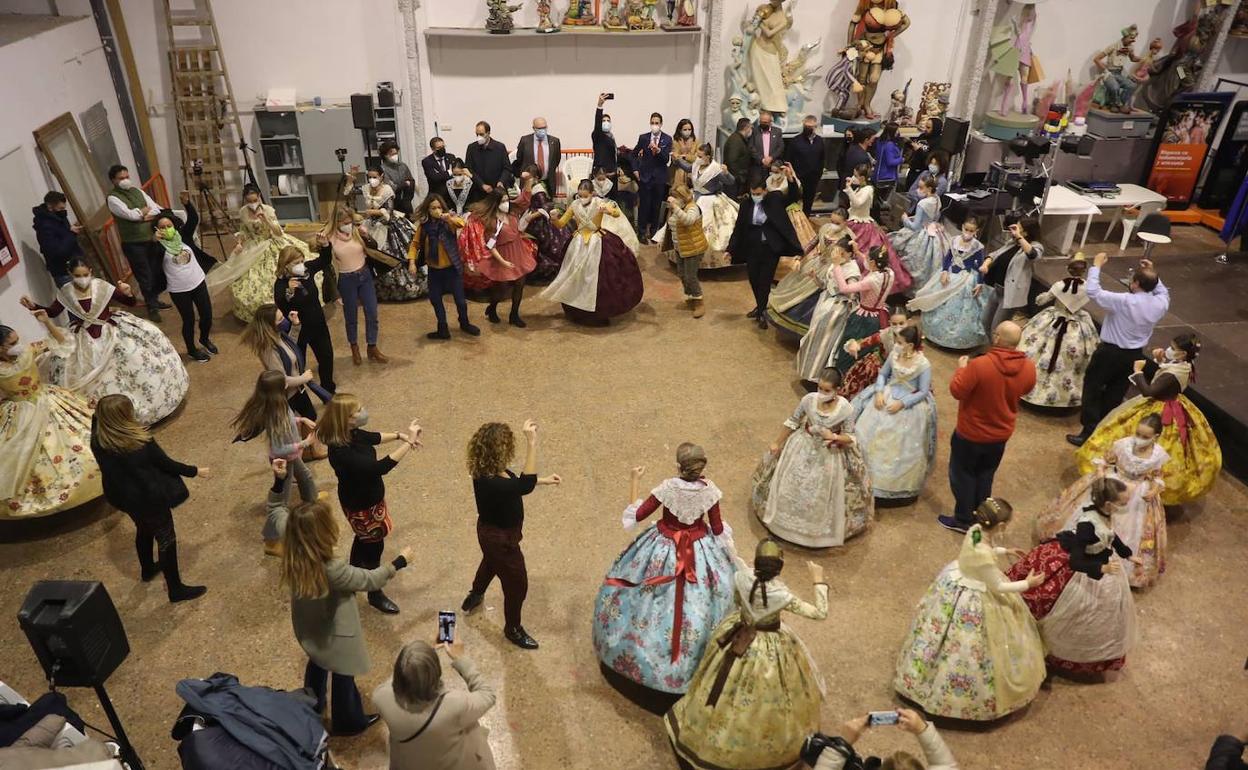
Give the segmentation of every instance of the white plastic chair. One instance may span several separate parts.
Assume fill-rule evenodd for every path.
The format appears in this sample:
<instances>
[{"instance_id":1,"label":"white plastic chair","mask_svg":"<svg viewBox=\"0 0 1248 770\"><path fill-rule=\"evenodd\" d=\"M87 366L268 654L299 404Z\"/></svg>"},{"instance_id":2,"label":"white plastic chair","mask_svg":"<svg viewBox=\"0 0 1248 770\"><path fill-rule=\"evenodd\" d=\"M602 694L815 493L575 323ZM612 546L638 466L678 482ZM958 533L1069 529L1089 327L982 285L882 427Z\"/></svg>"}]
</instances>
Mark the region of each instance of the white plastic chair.
<instances>
[{"instance_id":1,"label":"white plastic chair","mask_svg":"<svg viewBox=\"0 0 1248 770\"><path fill-rule=\"evenodd\" d=\"M589 178L592 172L592 157L578 155L564 159L560 166L564 182L564 197L573 197L577 187L582 180Z\"/></svg>"},{"instance_id":2,"label":"white plastic chair","mask_svg":"<svg viewBox=\"0 0 1248 770\"><path fill-rule=\"evenodd\" d=\"M1138 205L1139 213L1138 218L1132 219L1126 218L1125 212L1120 211L1119 215L1123 230L1120 251L1125 251L1132 235L1139 222L1149 215L1160 211L1164 208L1164 204L1160 202L1149 202ZM1115 223L1112 223L1106 234L1107 240Z\"/></svg>"}]
</instances>

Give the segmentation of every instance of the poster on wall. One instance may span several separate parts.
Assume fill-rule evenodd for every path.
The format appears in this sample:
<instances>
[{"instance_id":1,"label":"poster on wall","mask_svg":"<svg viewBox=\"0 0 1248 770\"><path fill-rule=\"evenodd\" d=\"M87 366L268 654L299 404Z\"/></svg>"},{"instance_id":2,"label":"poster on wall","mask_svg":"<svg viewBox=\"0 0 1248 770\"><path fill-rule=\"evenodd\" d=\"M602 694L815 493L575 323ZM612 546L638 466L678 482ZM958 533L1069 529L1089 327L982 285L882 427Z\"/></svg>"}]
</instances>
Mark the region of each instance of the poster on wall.
<instances>
[{"instance_id":1,"label":"poster on wall","mask_svg":"<svg viewBox=\"0 0 1248 770\"><path fill-rule=\"evenodd\" d=\"M0 213L0 276L2 276L18 264L18 253L16 244L13 241L5 223L2 213Z\"/></svg>"},{"instance_id":2,"label":"poster on wall","mask_svg":"<svg viewBox=\"0 0 1248 770\"><path fill-rule=\"evenodd\" d=\"M1146 183L1147 188L1166 196L1168 209L1184 209L1190 205L1205 160L1233 94L1227 93L1185 94L1175 99L1160 121L1154 145L1153 159Z\"/></svg>"}]
</instances>

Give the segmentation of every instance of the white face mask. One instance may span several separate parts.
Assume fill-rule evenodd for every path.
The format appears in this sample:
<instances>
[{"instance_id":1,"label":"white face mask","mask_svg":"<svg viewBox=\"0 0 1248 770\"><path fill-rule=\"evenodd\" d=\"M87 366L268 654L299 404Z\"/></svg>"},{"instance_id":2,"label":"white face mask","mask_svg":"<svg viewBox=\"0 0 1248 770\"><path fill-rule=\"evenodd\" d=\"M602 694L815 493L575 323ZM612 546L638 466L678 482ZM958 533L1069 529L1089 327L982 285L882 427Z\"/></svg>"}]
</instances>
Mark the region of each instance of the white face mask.
<instances>
[{"instance_id":1,"label":"white face mask","mask_svg":"<svg viewBox=\"0 0 1248 770\"><path fill-rule=\"evenodd\" d=\"M488 141L488 135L478 135L476 139L477 143L482 146L486 145Z\"/></svg>"},{"instance_id":2,"label":"white face mask","mask_svg":"<svg viewBox=\"0 0 1248 770\"><path fill-rule=\"evenodd\" d=\"M758 194L751 194L751 197L754 203L761 203L766 195Z\"/></svg>"},{"instance_id":3,"label":"white face mask","mask_svg":"<svg viewBox=\"0 0 1248 770\"><path fill-rule=\"evenodd\" d=\"M133 188L134 184L132 180L128 178L120 180L117 184L118 187L123 190L129 190Z\"/></svg>"},{"instance_id":4,"label":"white face mask","mask_svg":"<svg viewBox=\"0 0 1248 770\"><path fill-rule=\"evenodd\" d=\"M510 208L510 201L505 200L500 203L499 208L500 213L508 213Z\"/></svg>"},{"instance_id":5,"label":"white face mask","mask_svg":"<svg viewBox=\"0 0 1248 770\"><path fill-rule=\"evenodd\" d=\"M1170 362L1174 362L1178 361L1178 352L1172 347L1167 347L1164 352L1164 357L1166 361Z\"/></svg>"},{"instance_id":6,"label":"white face mask","mask_svg":"<svg viewBox=\"0 0 1248 770\"><path fill-rule=\"evenodd\" d=\"M904 327L904 324L890 324L890 330L894 336L898 335Z\"/></svg>"},{"instance_id":7,"label":"white face mask","mask_svg":"<svg viewBox=\"0 0 1248 770\"><path fill-rule=\"evenodd\" d=\"M345 235L348 235L352 232L353 225L348 223L346 224L342 224L338 226L338 232Z\"/></svg>"},{"instance_id":8,"label":"white face mask","mask_svg":"<svg viewBox=\"0 0 1248 770\"><path fill-rule=\"evenodd\" d=\"M601 123L602 131L609 133L611 130L611 122L605 120Z\"/></svg>"},{"instance_id":9,"label":"white face mask","mask_svg":"<svg viewBox=\"0 0 1248 770\"><path fill-rule=\"evenodd\" d=\"M693 133L692 129L686 128L682 130L682 136L686 138L692 137Z\"/></svg>"},{"instance_id":10,"label":"white face mask","mask_svg":"<svg viewBox=\"0 0 1248 770\"><path fill-rule=\"evenodd\" d=\"M368 180L368 185L373 188L379 187L381 183L381 179L376 177L370 177Z\"/></svg>"},{"instance_id":11,"label":"white face mask","mask_svg":"<svg viewBox=\"0 0 1248 770\"><path fill-rule=\"evenodd\" d=\"M75 286L79 288L84 289L90 286L92 280L90 276L84 277L73 277L72 280Z\"/></svg>"},{"instance_id":12,"label":"white face mask","mask_svg":"<svg viewBox=\"0 0 1248 770\"><path fill-rule=\"evenodd\" d=\"M835 390L830 393L825 393L821 391L815 391L818 403L825 404L830 402L836 399L838 395Z\"/></svg>"},{"instance_id":13,"label":"white face mask","mask_svg":"<svg viewBox=\"0 0 1248 770\"><path fill-rule=\"evenodd\" d=\"M939 176L940 172L940 167L935 164L930 164L928 168L929 172L934 176Z\"/></svg>"},{"instance_id":14,"label":"white face mask","mask_svg":"<svg viewBox=\"0 0 1248 770\"><path fill-rule=\"evenodd\" d=\"M290 269L291 273L296 276L303 276L307 274L307 269L304 263L298 263L291 266Z\"/></svg>"},{"instance_id":15,"label":"white face mask","mask_svg":"<svg viewBox=\"0 0 1248 770\"><path fill-rule=\"evenodd\" d=\"M657 135L661 134L661 124L651 124L651 130L652 134Z\"/></svg>"},{"instance_id":16,"label":"white face mask","mask_svg":"<svg viewBox=\"0 0 1248 770\"><path fill-rule=\"evenodd\" d=\"M20 342L14 344L5 351L10 358L16 358L20 356L23 351L24 347Z\"/></svg>"},{"instance_id":17,"label":"white face mask","mask_svg":"<svg viewBox=\"0 0 1248 770\"><path fill-rule=\"evenodd\" d=\"M261 203L259 200L254 202L250 202L246 204L249 209L253 211L256 211L260 209Z\"/></svg>"},{"instance_id":18,"label":"white face mask","mask_svg":"<svg viewBox=\"0 0 1248 770\"><path fill-rule=\"evenodd\" d=\"M392 154L388 155L387 154L386 159L389 163L394 164L398 162L399 156L396 152Z\"/></svg>"},{"instance_id":19,"label":"white face mask","mask_svg":"<svg viewBox=\"0 0 1248 770\"><path fill-rule=\"evenodd\" d=\"M1133 445L1135 449L1144 449L1152 445L1154 442L1154 438L1144 438L1137 435L1132 437Z\"/></svg>"}]
</instances>

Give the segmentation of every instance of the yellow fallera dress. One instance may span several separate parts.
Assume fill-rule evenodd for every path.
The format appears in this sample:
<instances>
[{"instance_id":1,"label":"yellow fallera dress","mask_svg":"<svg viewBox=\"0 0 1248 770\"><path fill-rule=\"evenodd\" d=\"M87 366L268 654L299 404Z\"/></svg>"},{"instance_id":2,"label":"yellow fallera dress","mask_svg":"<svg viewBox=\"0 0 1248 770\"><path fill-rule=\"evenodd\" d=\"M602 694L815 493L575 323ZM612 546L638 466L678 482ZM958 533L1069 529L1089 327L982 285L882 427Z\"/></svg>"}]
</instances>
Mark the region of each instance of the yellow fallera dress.
<instances>
[{"instance_id":1,"label":"yellow fallera dress","mask_svg":"<svg viewBox=\"0 0 1248 770\"><path fill-rule=\"evenodd\" d=\"M102 494L101 474L89 446L93 409L87 401L72 391L42 382L38 372L37 359L59 345L53 341L31 343L14 361L0 362L0 466L0 518L26 518L44 516L88 502Z\"/></svg>"},{"instance_id":2,"label":"yellow fallera dress","mask_svg":"<svg viewBox=\"0 0 1248 770\"><path fill-rule=\"evenodd\" d=\"M817 620L827 619L828 603L826 584L815 584L816 599L813 605L796 597L778 580L772 580L750 597L755 578L748 565L740 563L734 581L737 610L729 614L716 628L686 693L669 711L664 719L671 742L682 759L701 770L783 770L798 762L803 739L819 728L823 685L807 649L794 632L781 622L781 613L786 612Z\"/></svg>"},{"instance_id":3,"label":"yellow fallera dress","mask_svg":"<svg viewBox=\"0 0 1248 770\"><path fill-rule=\"evenodd\" d=\"M206 278L210 290L214 291L229 284L233 300L233 314L244 323L249 323L260 305L274 302L274 286L277 276L277 263L280 252L287 246L293 246L303 252L305 260L311 261L315 256L302 240L284 232L273 208L263 203L256 211L245 205L239 210L240 228L237 234L237 244L227 260L210 271ZM319 288L321 276L315 278Z\"/></svg>"}]
</instances>

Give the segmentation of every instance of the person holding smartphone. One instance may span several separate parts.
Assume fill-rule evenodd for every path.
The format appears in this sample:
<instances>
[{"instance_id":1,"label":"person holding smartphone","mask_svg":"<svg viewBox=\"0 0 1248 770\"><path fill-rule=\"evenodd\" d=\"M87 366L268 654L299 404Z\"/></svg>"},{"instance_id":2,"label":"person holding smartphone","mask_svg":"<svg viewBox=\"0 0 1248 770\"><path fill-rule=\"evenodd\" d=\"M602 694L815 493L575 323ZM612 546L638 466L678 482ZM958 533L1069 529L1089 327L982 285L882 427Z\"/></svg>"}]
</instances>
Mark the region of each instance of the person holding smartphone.
<instances>
[{"instance_id":1,"label":"person holding smartphone","mask_svg":"<svg viewBox=\"0 0 1248 770\"><path fill-rule=\"evenodd\" d=\"M873 721L872 717L882 713L893 713L897 719L890 723L917 737L927 770L958 770L959 765L935 727L914 710L902 708L892 712L875 712L849 720L842 726L839 740L816 734L807 739L803 752L803 760L816 770L843 770L851 759L858 759L853 747L869 728L882 723ZM883 767L896 768L920 767L918 758L906 751L894 751L884 762Z\"/></svg>"},{"instance_id":2,"label":"person holding smartphone","mask_svg":"<svg viewBox=\"0 0 1248 770\"><path fill-rule=\"evenodd\" d=\"M462 640L430 645L423 641L413 641L404 646L395 661L393 677L373 691L372 699L389 731L390 767L430 770L494 770L495 766L488 740L488 732L478 721L495 705L497 694L464 653ZM443 682L439 650L443 651L467 686L467 690L446 688Z\"/></svg>"},{"instance_id":3,"label":"person holding smartphone","mask_svg":"<svg viewBox=\"0 0 1248 770\"><path fill-rule=\"evenodd\" d=\"M505 636L512 643L524 649L538 649L538 644L521 625L521 614L528 587L527 569L520 545L524 515L523 497L533 491L537 485L558 485L562 479L556 474L540 477L536 475L538 454L537 424L531 419L525 421L523 429L526 441L526 458L521 475L514 474L507 467L515 455L515 439L511 428L504 423L493 422L482 425L469 441L467 465L471 476L478 515L477 536L482 555L472 586L461 607L466 614L482 605L485 591L496 576L500 579L504 596Z\"/></svg>"}]
</instances>

